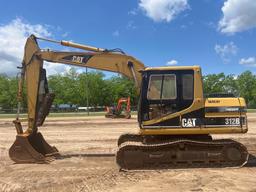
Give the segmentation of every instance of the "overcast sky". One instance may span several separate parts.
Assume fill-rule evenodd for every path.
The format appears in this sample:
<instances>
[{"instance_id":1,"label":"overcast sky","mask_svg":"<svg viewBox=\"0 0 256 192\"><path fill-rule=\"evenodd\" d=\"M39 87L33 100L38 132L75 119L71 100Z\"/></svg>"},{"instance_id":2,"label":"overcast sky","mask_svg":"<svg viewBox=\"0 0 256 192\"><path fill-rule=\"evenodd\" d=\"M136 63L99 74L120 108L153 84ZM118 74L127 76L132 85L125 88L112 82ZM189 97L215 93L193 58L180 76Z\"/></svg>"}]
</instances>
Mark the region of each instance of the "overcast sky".
<instances>
[{"instance_id":1,"label":"overcast sky","mask_svg":"<svg viewBox=\"0 0 256 192\"><path fill-rule=\"evenodd\" d=\"M9 75L14 75L19 71L15 68L21 64L26 37L33 33L39 36L57 39L70 40L77 42L104 48L121 48L127 53L139 59L147 66L201 65L204 74L225 72L227 74L239 74L247 69L255 73L256 67L256 0L157 0L93 0L54 1L50 0L38 1L33 0L19 1L10 0L1 2L0 23L0 73L5 73ZM62 73L70 68L65 65L46 63L48 74ZM59 47L52 47L56 49L66 49ZM50 45L42 44L42 48Z\"/></svg>"}]
</instances>

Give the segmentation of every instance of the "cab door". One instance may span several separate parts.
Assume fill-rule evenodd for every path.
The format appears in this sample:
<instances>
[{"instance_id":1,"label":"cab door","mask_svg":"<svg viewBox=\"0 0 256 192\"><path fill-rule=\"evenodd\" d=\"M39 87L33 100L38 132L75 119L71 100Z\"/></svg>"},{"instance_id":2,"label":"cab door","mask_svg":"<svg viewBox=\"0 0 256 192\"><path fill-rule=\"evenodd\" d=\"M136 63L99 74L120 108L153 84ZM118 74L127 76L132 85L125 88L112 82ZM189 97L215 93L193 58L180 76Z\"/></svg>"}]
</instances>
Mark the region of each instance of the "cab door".
<instances>
[{"instance_id":1,"label":"cab door","mask_svg":"<svg viewBox=\"0 0 256 192\"><path fill-rule=\"evenodd\" d=\"M151 126L172 127L181 127L181 120L180 116L178 112L182 111L192 105L194 98L194 70L167 70L161 71L157 70L153 71L143 71L143 76L141 93L139 117L139 122L150 122ZM162 121L158 120L162 118L170 115L171 114L178 114L170 119Z\"/></svg>"}]
</instances>

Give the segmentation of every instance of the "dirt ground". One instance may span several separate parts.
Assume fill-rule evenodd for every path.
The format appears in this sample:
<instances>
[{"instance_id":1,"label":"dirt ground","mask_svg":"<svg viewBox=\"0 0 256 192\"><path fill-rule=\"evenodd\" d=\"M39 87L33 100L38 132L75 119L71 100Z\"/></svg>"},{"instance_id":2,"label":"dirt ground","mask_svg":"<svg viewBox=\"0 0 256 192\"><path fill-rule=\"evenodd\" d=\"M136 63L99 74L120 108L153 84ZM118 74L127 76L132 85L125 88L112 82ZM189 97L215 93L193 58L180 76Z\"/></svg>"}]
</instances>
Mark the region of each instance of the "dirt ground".
<instances>
[{"instance_id":1,"label":"dirt ground","mask_svg":"<svg viewBox=\"0 0 256 192\"><path fill-rule=\"evenodd\" d=\"M222 169L218 168L182 169L163 170L132 172L120 172L115 162L115 152L117 148L117 139L122 133L131 132L135 132L138 130L137 122L135 117L129 120L119 119L105 119L104 117L48 118L44 125L40 129L48 143L57 147L63 156L62 159L54 161L49 164L15 164L8 158L8 150L15 138L16 133L11 119L0 119L0 191L47 191L51 192L58 191L65 191L69 192L76 191L127 191L131 192L140 191L224 191L256 191L256 150L256 114L251 113L248 115L249 121L249 133L242 135L216 135L215 138L232 138L245 144L250 152L251 156L247 165L242 168L228 168Z\"/></svg>"}]
</instances>

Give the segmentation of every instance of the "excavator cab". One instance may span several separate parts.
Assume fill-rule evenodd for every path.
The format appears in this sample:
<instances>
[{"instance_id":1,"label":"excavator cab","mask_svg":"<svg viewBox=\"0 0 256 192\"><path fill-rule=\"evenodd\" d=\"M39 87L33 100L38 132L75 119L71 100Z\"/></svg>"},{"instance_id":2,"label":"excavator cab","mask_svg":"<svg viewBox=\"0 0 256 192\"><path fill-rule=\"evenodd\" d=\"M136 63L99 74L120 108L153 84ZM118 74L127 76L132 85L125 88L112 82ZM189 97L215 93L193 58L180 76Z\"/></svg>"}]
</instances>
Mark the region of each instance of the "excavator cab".
<instances>
[{"instance_id":1,"label":"excavator cab","mask_svg":"<svg viewBox=\"0 0 256 192\"><path fill-rule=\"evenodd\" d=\"M142 83L140 104L139 111L139 121L141 128L141 134L155 134L182 135L190 135L195 134L204 135L216 133L246 133L248 129L246 119L246 104L244 99L240 97L236 97L229 94L218 94L212 95L208 98L204 97L201 70L199 66L185 66L181 67L174 67L148 68L142 72Z\"/></svg>"},{"instance_id":2,"label":"excavator cab","mask_svg":"<svg viewBox=\"0 0 256 192\"><path fill-rule=\"evenodd\" d=\"M141 105L140 110L141 116L141 121L147 121L155 119L161 117L179 112L191 106L194 100L194 69L174 70L167 70L147 70L143 72L143 79L145 83L142 85L141 100ZM179 121L170 123L172 126L176 125Z\"/></svg>"}]
</instances>

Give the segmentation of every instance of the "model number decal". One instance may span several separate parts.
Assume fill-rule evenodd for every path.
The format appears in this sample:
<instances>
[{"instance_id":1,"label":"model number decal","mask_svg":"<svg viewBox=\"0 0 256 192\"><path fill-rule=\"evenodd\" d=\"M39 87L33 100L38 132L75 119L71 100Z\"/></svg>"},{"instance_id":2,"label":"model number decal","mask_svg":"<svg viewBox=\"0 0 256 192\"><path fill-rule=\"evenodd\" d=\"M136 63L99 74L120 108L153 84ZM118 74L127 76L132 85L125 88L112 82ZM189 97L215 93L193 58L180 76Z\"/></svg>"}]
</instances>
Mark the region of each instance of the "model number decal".
<instances>
[{"instance_id":1,"label":"model number decal","mask_svg":"<svg viewBox=\"0 0 256 192\"><path fill-rule=\"evenodd\" d=\"M225 124L228 125L240 125L240 118L225 118Z\"/></svg>"},{"instance_id":2,"label":"model number decal","mask_svg":"<svg viewBox=\"0 0 256 192\"><path fill-rule=\"evenodd\" d=\"M182 127L195 127L196 125L196 118L182 118Z\"/></svg>"}]
</instances>

